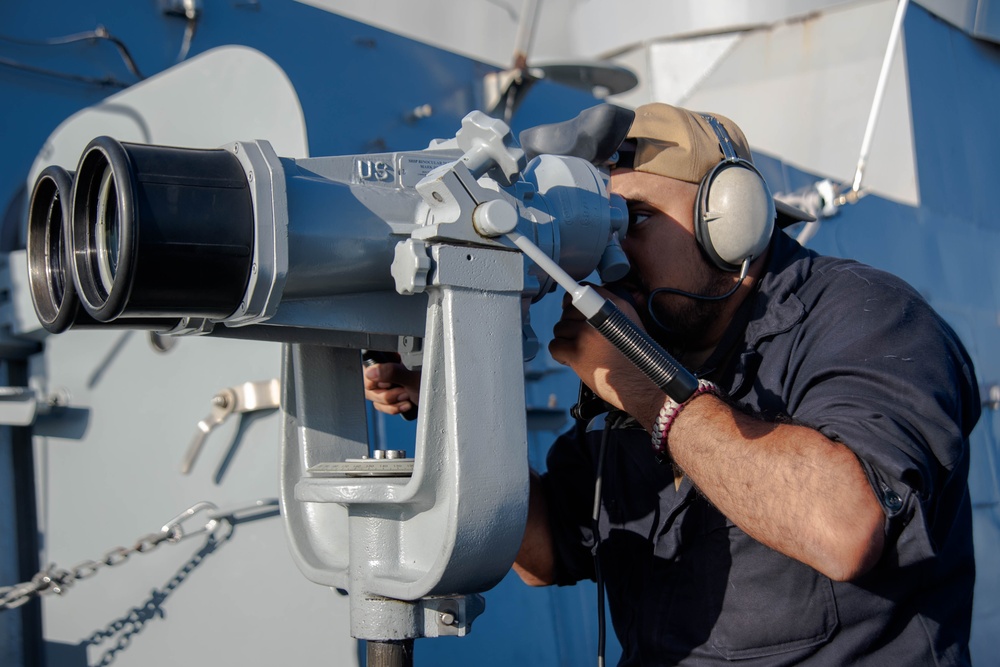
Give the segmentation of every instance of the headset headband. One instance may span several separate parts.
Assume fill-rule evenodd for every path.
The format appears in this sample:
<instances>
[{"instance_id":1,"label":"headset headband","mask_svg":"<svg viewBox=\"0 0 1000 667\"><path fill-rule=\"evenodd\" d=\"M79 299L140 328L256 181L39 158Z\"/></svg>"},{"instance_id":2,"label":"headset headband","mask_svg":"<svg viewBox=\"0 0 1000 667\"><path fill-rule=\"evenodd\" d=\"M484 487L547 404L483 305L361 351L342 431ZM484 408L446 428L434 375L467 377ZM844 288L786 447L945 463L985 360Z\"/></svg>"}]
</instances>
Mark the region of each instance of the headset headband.
<instances>
[{"instance_id":1,"label":"headset headband","mask_svg":"<svg viewBox=\"0 0 1000 667\"><path fill-rule=\"evenodd\" d=\"M746 161L739 157L734 148L729 134L714 116L702 113L701 116L707 121L714 131L719 140L720 147L724 155L724 162L744 162Z\"/></svg>"}]
</instances>

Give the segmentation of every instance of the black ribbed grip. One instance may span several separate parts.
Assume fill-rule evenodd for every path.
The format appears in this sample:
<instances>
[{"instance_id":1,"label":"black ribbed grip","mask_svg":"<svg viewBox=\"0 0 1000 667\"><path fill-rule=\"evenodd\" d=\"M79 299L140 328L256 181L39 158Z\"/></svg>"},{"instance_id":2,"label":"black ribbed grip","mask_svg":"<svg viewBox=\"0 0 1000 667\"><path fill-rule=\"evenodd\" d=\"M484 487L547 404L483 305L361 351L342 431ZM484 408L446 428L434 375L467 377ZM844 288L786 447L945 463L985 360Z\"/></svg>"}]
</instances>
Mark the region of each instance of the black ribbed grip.
<instances>
[{"instance_id":1,"label":"black ribbed grip","mask_svg":"<svg viewBox=\"0 0 1000 667\"><path fill-rule=\"evenodd\" d=\"M636 325L611 302L606 300L600 310L587 321L594 327L652 381L677 403L684 403L698 388L697 378L681 365L646 333Z\"/></svg>"}]
</instances>

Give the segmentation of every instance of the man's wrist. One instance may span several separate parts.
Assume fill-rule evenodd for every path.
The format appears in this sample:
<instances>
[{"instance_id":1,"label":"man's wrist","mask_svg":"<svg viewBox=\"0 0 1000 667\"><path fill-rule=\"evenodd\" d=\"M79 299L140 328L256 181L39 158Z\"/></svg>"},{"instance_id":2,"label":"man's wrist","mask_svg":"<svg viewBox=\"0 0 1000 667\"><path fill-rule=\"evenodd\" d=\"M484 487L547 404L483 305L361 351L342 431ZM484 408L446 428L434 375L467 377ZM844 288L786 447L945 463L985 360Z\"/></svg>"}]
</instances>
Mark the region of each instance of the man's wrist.
<instances>
[{"instance_id":1,"label":"man's wrist","mask_svg":"<svg viewBox=\"0 0 1000 667\"><path fill-rule=\"evenodd\" d=\"M703 394L721 395L721 391L714 383L703 379L699 381L698 387L683 403L679 403L670 397L666 397L652 426L652 446L656 459L661 463L670 462L670 457L668 445L669 434L674 422L685 407L694 399Z\"/></svg>"}]
</instances>

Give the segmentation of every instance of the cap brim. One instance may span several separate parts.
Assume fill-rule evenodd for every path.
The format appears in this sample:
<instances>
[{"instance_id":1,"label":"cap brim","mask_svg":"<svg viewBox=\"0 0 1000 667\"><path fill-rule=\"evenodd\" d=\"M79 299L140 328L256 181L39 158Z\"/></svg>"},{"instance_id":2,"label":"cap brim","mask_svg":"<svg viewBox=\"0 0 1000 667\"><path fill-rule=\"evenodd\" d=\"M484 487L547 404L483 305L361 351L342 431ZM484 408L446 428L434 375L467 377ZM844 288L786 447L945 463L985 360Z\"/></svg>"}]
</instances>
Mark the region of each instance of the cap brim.
<instances>
[{"instance_id":1,"label":"cap brim","mask_svg":"<svg viewBox=\"0 0 1000 667\"><path fill-rule=\"evenodd\" d=\"M784 228L800 222L811 222L816 220L816 218L802 210L774 198L774 202L777 216L776 223L779 228Z\"/></svg>"}]
</instances>

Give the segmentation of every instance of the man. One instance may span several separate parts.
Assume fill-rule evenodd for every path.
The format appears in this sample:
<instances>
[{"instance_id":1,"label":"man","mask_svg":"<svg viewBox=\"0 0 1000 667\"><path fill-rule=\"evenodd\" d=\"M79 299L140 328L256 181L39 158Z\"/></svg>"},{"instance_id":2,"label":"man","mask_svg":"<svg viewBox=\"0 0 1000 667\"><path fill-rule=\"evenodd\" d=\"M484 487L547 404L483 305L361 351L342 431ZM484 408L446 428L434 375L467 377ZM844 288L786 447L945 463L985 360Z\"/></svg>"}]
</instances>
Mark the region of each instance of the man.
<instances>
[{"instance_id":1,"label":"man","mask_svg":"<svg viewBox=\"0 0 1000 667\"><path fill-rule=\"evenodd\" d=\"M971 362L952 331L912 288L894 277L852 261L819 257L776 230L765 250L738 273L719 267L699 238L699 184L726 155L723 144L730 143L740 159L751 161L745 137L732 121L653 103L639 108L610 187L629 202L630 226L623 247L634 269L623 285L638 306L616 301L704 382L705 390L677 406L568 306L556 327L549 351L599 396L630 418L604 420L609 436L603 463L603 493L596 531L592 519L594 480L603 428L581 423L551 448L546 475L533 477L527 531L515 567L529 585L566 584L595 576L594 551L604 578L615 629L623 647L622 665L721 664L735 659L746 665L815 664L966 665L974 574L968 489L968 435L979 416L980 404ZM418 397L398 367L369 369L365 386L379 410L407 409Z\"/></svg>"}]
</instances>

